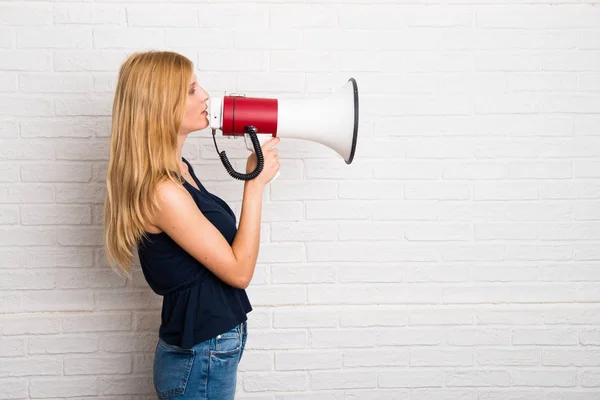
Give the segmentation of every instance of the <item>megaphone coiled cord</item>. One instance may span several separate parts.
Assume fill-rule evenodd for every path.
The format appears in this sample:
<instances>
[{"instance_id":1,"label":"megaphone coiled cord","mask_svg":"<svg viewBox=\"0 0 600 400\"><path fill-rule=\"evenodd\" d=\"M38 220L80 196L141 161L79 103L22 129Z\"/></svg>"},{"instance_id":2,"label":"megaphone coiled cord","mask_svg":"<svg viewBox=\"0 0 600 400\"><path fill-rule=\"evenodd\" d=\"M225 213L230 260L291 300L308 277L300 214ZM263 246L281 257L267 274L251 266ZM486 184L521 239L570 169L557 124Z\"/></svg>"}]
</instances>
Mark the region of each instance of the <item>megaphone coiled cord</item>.
<instances>
[{"instance_id":1,"label":"megaphone coiled cord","mask_svg":"<svg viewBox=\"0 0 600 400\"><path fill-rule=\"evenodd\" d=\"M236 179L244 181L250 180L255 178L262 172L264 165L264 158L258 137L256 128L251 126L244 128L249 135L254 148L258 163L254 171L247 173L242 173L235 171L228 158L225 151L219 151L216 141L216 130L212 129L213 139L216 150L222 163L229 175Z\"/></svg>"}]
</instances>

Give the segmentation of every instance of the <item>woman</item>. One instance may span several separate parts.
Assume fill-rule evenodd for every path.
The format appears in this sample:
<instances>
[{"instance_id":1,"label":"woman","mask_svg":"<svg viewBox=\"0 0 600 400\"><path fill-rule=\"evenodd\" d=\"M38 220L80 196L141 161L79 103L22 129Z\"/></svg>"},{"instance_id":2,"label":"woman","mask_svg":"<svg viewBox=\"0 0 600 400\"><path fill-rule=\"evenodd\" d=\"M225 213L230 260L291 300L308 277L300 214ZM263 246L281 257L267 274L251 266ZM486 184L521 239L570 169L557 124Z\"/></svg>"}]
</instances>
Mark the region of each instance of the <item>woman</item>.
<instances>
[{"instance_id":1,"label":"woman","mask_svg":"<svg viewBox=\"0 0 600 400\"><path fill-rule=\"evenodd\" d=\"M245 291L253 276L259 248L262 199L265 186L275 175L280 166L276 146L280 139L273 139L263 145L264 169L257 178L245 182L240 220L237 229L235 214L223 200L207 191L182 153L185 140L191 132L202 130L208 126L207 106L208 94L198 85L191 61L178 53L153 51L133 54L121 66L113 105L109 163L107 174L107 189L104 210L104 236L107 259L112 267L130 276L130 264L137 249L143 273L149 285L163 300L158 342L155 351L153 377L158 399L197 399L224 400L233 399L235 394L237 367L245 347L247 331L247 315L252 309ZM253 171L258 163L253 153L247 160L247 171Z\"/></svg>"}]
</instances>

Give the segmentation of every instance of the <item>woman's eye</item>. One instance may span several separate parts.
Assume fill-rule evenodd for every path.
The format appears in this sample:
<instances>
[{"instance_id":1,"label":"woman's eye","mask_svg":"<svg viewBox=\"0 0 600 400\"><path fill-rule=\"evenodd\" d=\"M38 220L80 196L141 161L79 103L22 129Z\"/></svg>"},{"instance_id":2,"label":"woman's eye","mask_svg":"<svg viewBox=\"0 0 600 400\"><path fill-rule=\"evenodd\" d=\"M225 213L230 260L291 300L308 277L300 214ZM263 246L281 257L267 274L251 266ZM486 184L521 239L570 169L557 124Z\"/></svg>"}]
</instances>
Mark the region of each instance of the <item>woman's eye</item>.
<instances>
[{"instance_id":1,"label":"woman's eye","mask_svg":"<svg viewBox=\"0 0 600 400\"><path fill-rule=\"evenodd\" d=\"M192 95L195 93L195 88L194 88L190 90L189 94Z\"/></svg>"}]
</instances>

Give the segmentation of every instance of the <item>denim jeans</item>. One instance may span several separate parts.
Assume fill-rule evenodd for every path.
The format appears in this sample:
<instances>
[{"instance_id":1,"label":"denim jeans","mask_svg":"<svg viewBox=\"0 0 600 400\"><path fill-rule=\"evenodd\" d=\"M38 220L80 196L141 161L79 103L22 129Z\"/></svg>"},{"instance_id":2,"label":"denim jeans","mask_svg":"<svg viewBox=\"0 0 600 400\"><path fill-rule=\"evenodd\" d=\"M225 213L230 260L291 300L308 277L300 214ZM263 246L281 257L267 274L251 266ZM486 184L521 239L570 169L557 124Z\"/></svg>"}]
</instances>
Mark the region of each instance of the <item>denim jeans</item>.
<instances>
[{"instance_id":1,"label":"denim jeans","mask_svg":"<svg viewBox=\"0 0 600 400\"><path fill-rule=\"evenodd\" d=\"M186 349L171 345L159 339L156 348L153 369L153 380L158 399L167 399L182 400L186 399L203 400L233 400L235 396L238 365L240 361L246 344L247 334L247 322L243 322L229 331L196 345L190 349Z\"/></svg>"}]
</instances>

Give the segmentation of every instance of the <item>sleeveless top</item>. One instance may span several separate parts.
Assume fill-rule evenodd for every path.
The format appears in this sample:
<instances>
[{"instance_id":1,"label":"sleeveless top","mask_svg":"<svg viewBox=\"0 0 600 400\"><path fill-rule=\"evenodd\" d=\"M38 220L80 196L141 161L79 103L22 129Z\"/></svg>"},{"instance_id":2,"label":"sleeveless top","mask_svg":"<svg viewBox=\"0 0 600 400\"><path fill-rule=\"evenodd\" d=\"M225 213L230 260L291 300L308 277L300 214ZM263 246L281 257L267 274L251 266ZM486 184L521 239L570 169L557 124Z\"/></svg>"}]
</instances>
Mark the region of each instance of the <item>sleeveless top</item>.
<instances>
[{"instance_id":1,"label":"sleeveless top","mask_svg":"<svg viewBox=\"0 0 600 400\"><path fill-rule=\"evenodd\" d=\"M182 248L164 232L158 233L145 232L146 237L142 237L137 249L144 277L153 291L163 297L159 337L169 344L188 349L199 343L212 338L231 329L247 320L247 315L252 309L245 290L233 287L224 282ZM206 190L196 176L190 163L182 157L183 161L187 164L191 175L200 190L184 180L184 186L192 196L201 212L221 233L231 246L237 231L235 214L223 200Z\"/></svg>"}]
</instances>

